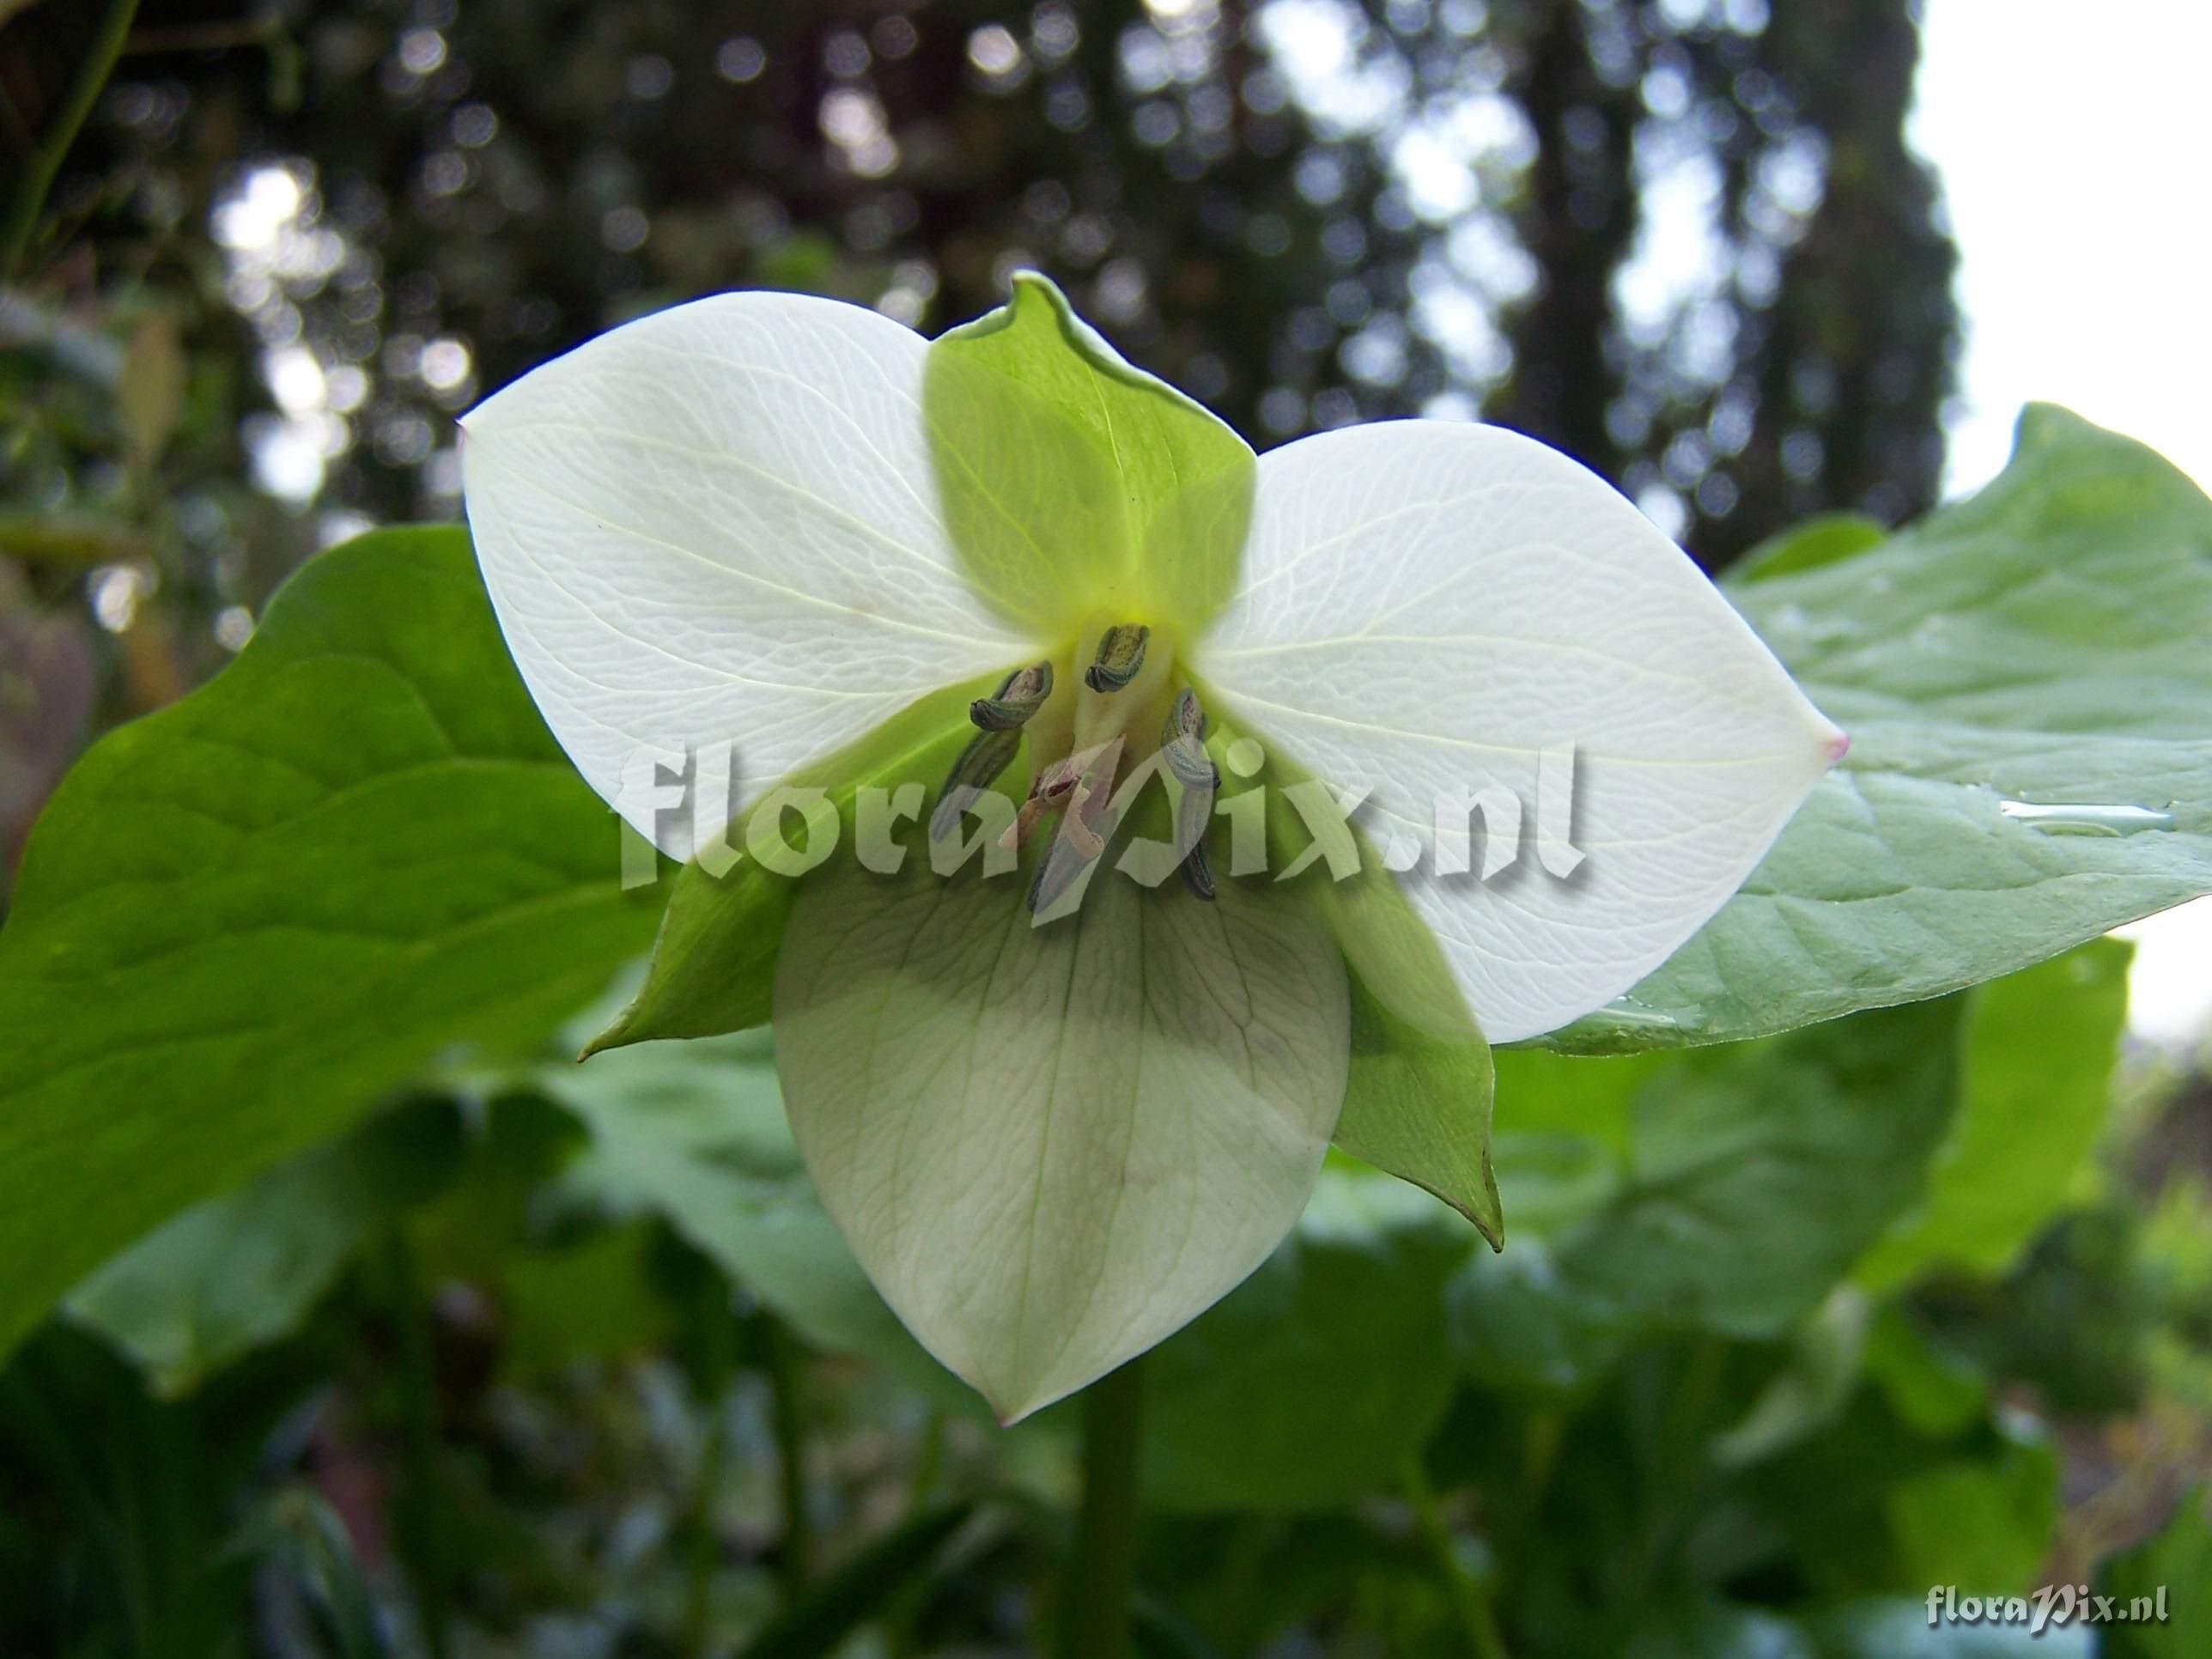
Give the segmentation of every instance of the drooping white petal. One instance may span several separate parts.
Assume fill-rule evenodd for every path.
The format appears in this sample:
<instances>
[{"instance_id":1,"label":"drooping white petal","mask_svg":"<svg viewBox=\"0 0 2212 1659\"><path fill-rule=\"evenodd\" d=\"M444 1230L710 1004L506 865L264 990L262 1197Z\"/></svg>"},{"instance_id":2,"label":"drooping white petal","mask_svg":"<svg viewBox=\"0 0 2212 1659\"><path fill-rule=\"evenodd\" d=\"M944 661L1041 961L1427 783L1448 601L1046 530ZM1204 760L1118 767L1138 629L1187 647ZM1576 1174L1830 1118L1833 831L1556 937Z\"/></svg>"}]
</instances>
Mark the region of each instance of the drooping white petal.
<instances>
[{"instance_id":1,"label":"drooping white petal","mask_svg":"<svg viewBox=\"0 0 2212 1659\"><path fill-rule=\"evenodd\" d=\"M1403 881L1417 912L1435 929L1486 1035L1506 1042L1553 1029L1622 994L1686 940L1740 885L1814 783L1839 757L1844 741L1686 556L1607 484L1566 456L1502 428L1414 420L1342 428L1262 455L1244 587L1195 655L1224 715L1342 791L1367 787L1372 839L1422 854ZM1458 800L1487 792L1519 805L1517 856L1499 868L1510 811L1486 812L1470 848ZM1436 852L1455 837L1467 873L1436 874ZM1539 800L1545 750L1553 750L1549 800Z\"/></svg>"},{"instance_id":2,"label":"drooping white petal","mask_svg":"<svg viewBox=\"0 0 2212 1659\"><path fill-rule=\"evenodd\" d=\"M1011 1421L1078 1389L1172 1333L1247 1277L1296 1221L1314 1184L1346 1089L1349 1038L1348 989L1337 946L1304 903L1230 880L1209 905L1172 886L1149 891L1115 873L1093 884L1075 915L1033 927L1021 878L939 880L917 859L892 881L853 866L827 866L803 888L778 965L775 1006L779 1067L792 1127L823 1200L885 1299L921 1342Z\"/></svg>"},{"instance_id":3,"label":"drooping white petal","mask_svg":"<svg viewBox=\"0 0 2212 1659\"><path fill-rule=\"evenodd\" d=\"M962 575L944 529L920 400L927 345L920 336L867 309L827 299L758 291L725 295L669 309L617 329L524 376L465 417L463 464L467 512L487 583L511 651L541 711L586 781L672 858L692 853L692 813L654 809L645 754L733 744L734 809L740 812L781 778L843 747L924 693L1009 665L1023 650ZM696 824L706 835L726 816L715 801Z\"/></svg>"}]
</instances>

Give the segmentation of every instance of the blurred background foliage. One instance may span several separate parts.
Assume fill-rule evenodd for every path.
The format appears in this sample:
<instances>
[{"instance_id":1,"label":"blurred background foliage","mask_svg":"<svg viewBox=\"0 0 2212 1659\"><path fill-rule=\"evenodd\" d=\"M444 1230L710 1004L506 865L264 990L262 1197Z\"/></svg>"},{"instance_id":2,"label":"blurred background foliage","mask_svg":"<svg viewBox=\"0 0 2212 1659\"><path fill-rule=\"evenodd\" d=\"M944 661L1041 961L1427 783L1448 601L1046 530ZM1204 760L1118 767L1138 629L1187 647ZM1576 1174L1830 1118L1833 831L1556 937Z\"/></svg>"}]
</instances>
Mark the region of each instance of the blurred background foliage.
<instances>
[{"instance_id":1,"label":"blurred background foliage","mask_svg":"<svg viewBox=\"0 0 2212 1659\"><path fill-rule=\"evenodd\" d=\"M1042 266L1133 357L1208 401L1262 446L1345 422L1419 412L1504 421L1605 472L1714 568L1802 516L1841 508L1894 524L1933 502L1957 324L1937 186L1904 142L1917 27L1908 0L0 0L0 899L29 818L91 735L179 696L245 643L270 592L307 553L371 525L458 512L453 414L533 364L628 315L708 290L757 283L842 295L932 331L997 304L1011 269ZM1277 1261L1155 1360L1139 1639L1146 1653L1885 1656L1922 1650L1928 1585L2166 1584L2192 1622L2113 1635L2111 1653L2203 1654L2212 1559L2193 1486L2212 1474L2212 1085L2173 1059L2121 1048L2118 946L1949 1002L1714 1054L1599 1063L1504 1056L1498 1152L1516 1246L1494 1262L1429 1200L1340 1169ZM14 1655L1017 1652L1047 1628L1073 1469L1066 1413L1002 1436L908 1343L854 1272L797 1174L764 1051L741 1043L440 1078L356 1132L174 1222L97 1276L0 1374L0 1650ZM1682 1120L1736 1134L1703 1209L1672 1202ZM2014 1202L1943 1218L1944 1158L1973 1156ZM1978 1086L2051 1131L1970 1138Z\"/></svg>"}]
</instances>

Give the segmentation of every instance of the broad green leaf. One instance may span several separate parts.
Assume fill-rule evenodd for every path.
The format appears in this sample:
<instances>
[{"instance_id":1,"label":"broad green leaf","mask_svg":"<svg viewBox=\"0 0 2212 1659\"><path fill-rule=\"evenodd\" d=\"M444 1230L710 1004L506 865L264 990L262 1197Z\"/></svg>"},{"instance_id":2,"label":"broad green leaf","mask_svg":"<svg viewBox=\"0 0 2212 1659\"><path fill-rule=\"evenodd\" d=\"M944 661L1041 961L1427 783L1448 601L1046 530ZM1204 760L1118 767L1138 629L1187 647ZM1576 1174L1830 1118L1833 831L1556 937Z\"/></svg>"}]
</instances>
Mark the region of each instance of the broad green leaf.
<instances>
[{"instance_id":1,"label":"broad green leaf","mask_svg":"<svg viewBox=\"0 0 2212 1659\"><path fill-rule=\"evenodd\" d=\"M463 1153L459 1117L444 1102L425 1101L380 1116L353 1133L314 1148L246 1186L179 1213L111 1261L72 1291L64 1305L70 1315L122 1348L167 1395L183 1392L239 1357L290 1333L304 1321L368 1236L449 1181Z\"/></svg>"},{"instance_id":2,"label":"broad green leaf","mask_svg":"<svg viewBox=\"0 0 2212 1659\"><path fill-rule=\"evenodd\" d=\"M1951 1116L1957 1084L1958 1002L1936 1002L1871 1015L1744 1050L1692 1057L1657 1074L1635 1100L1631 1158L1622 1194L1560 1251L1576 1280L1607 1300L1746 1338L1783 1334L1826 1297L1873 1237L1911 1201L1922 1185L1924 1162Z\"/></svg>"},{"instance_id":3,"label":"broad green leaf","mask_svg":"<svg viewBox=\"0 0 2212 1659\"><path fill-rule=\"evenodd\" d=\"M1845 1285L1832 1294L1811 1318L1790 1336L1789 1357L1741 1419L1710 1443L1709 1455L1718 1468L1733 1468L1759 1462L1825 1428L1841 1413L1861 1375L1861 1361L1874 1311L1863 1293Z\"/></svg>"},{"instance_id":4,"label":"broad green leaf","mask_svg":"<svg viewBox=\"0 0 2212 1659\"><path fill-rule=\"evenodd\" d=\"M2048 1557L2057 1506L2057 1462L2047 1446L2014 1443L1996 1461L1958 1462L1913 1477L1890 1491L1886 1506L1905 1583L1956 1586L1961 1593L2017 1595L2031 1585L2036 1568Z\"/></svg>"},{"instance_id":5,"label":"broad green leaf","mask_svg":"<svg viewBox=\"0 0 2212 1659\"><path fill-rule=\"evenodd\" d=\"M649 1224L641 1223L598 1229L584 1238L551 1249L512 1252L501 1265L497 1283L501 1321L501 1370L510 1379L550 1375L577 1361L640 1351L668 1340L673 1322L668 1304L653 1293L650 1264L656 1236Z\"/></svg>"},{"instance_id":6,"label":"broad green leaf","mask_svg":"<svg viewBox=\"0 0 2212 1659\"><path fill-rule=\"evenodd\" d=\"M344 1127L445 1047L538 1037L650 939L652 912L620 893L611 825L553 743L509 665L460 531L380 531L313 560L280 592L241 657L204 690L104 738L66 778L33 832L0 950L0 1255L14 1264L0 1297L0 1348L12 1343L67 1288L151 1225Z\"/></svg>"},{"instance_id":7,"label":"broad green leaf","mask_svg":"<svg viewBox=\"0 0 2212 1659\"><path fill-rule=\"evenodd\" d=\"M1981 1372L1917 1328L1905 1304L1894 1304L1880 1312L1869 1335L1863 1359L1865 1374L1897 1419L1917 1432L1935 1440L1958 1435L1984 1413L1989 1389Z\"/></svg>"},{"instance_id":8,"label":"broad green leaf","mask_svg":"<svg viewBox=\"0 0 2212 1659\"><path fill-rule=\"evenodd\" d=\"M2212 890L2212 503L2180 472L2145 447L2052 407L2033 406L2023 418L2013 463L1990 486L1852 559L1735 586L1731 596L1808 691L1854 739L1843 766L1818 787L1735 900L1630 995L1630 1018L1602 1012L1556 1036L1557 1046L1594 1052L1736 1040L1877 1006L1927 998L2021 969L2131 920Z\"/></svg>"},{"instance_id":9,"label":"broad green leaf","mask_svg":"<svg viewBox=\"0 0 2212 1659\"><path fill-rule=\"evenodd\" d=\"M1884 543L1890 532L1877 520L1849 513L1816 516L1783 532L1754 547L1729 568L1727 581L1733 586L1844 562Z\"/></svg>"},{"instance_id":10,"label":"broad green leaf","mask_svg":"<svg viewBox=\"0 0 2212 1659\"><path fill-rule=\"evenodd\" d=\"M1145 1486L1149 1502L1182 1510L1320 1509L1389 1486L1402 1460L1419 1450L1445 1408L1454 1373L1450 1353L1437 1339L1443 1285L1475 1243L1466 1224L1401 1182L1334 1163L1325 1169L1300 1222L1255 1275L1148 1359Z\"/></svg>"},{"instance_id":11,"label":"broad green leaf","mask_svg":"<svg viewBox=\"0 0 2212 1659\"><path fill-rule=\"evenodd\" d=\"M2105 1121L2126 1011L2129 945L2106 939L1980 988L1972 998L1964 1028L1960 1104L1929 1168L1929 1187L1918 1205L1883 1236L1859 1264L1855 1277L1870 1290L1887 1291L1931 1271L1950 1269L2000 1277L2050 1217L2062 1206Z\"/></svg>"},{"instance_id":12,"label":"broad green leaf","mask_svg":"<svg viewBox=\"0 0 2212 1659\"><path fill-rule=\"evenodd\" d=\"M785 1103L815 1184L878 1289L921 1342L1012 1420L1063 1396L1170 1334L1243 1280L1290 1230L1310 1191L1346 1088L1348 994L1337 948L1298 902L1230 878L1209 904L1172 885L1149 890L1109 872L1070 918L1032 927L1022 878L944 880L915 859L900 878L830 866L799 895L778 969L775 1010Z\"/></svg>"},{"instance_id":13,"label":"broad green leaf","mask_svg":"<svg viewBox=\"0 0 2212 1659\"><path fill-rule=\"evenodd\" d=\"M586 1122L593 1138L591 1149L562 1174L560 1188L568 1197L615 1215L658 1213L733 1279L749 1289L810 1343L833 1352L858 1353L892 1365L910 1380L933 1381L944 1373L918 1349L875 1292L808 1182L786 1118L771 1053L763 1033L679 1043L645 1044L535 1073L532 1082Z\"/></svg>"},{"instance_id":14,"label":"broad green leaf","mask_svg":"<svg viewBox=\"0 0 2212 1659\"><path fill-rule=\"evenodd\" d=\"M1631 1340L1652 1329L1688 1326L1749 1339L1786 1334L1833 1291L1869 1243L1913 1200L1955 1098L1959 1000L1875 1012L1747 1047L1680 1054L1654 1068L1632 1103L1629 1151L1619 1188L1606 1204L1544 1246L1469 1263L1453 1290L1454 1341L1474 1373L1494 1382L1554 1389L1577 1388Z\"/></svg>"},{"instance_id":15,"label":"broad green leaf","mask_svg":"<svg viewBox=\"0 0 2212 1659\"><path fill-rule=\"evenodd\" d=\"M1077 316L1049 280L1026 271L1017 275L1008 305L942 336L930 346L922 397L944 514L963 571L994 611L1028 635L1065 648L1092 617L1146 625L1182 646L1228 601L1239 577L1256 472L1252 451L1231 428L1179 392L1130 365Z\"/></svg>"},{"instance_id":16,"label":"broad green leaf","mask_svg":"<svg viewBox=\"0 0 2212 1659\"><path fill-rule=\"evenodd\" d=\"M2097 1592L2116 1598L2117 1607L2130 1613L2149 1613L2151 1619L2135 1617L2102 1628L2106 1659L2197 1659L2212 1648L2212 1488L2201 1485L2183 1494L2164 1529L2105 1563L2098 1576Z\"/></svg>"},{"instance_id":17,"label":"broad green leaf","mask_svg":"<svg viewBox=\"0 0 2212 1659\"><path fill-rule=\"evenodd\" d=\"M513 382L464 417L463 492L479 556L508 647L548 723L590 786L668 856L684 862L778 782L856 742L926 695L1030 659L1031 641L1002 626L955 556L939 514L921 402L928 344L911 331L865 307L810 295L755 291L720 295L656 313L613 330ZM685 788L665 787L656 772L688 768Z\"/></svg>"}]
</instances>

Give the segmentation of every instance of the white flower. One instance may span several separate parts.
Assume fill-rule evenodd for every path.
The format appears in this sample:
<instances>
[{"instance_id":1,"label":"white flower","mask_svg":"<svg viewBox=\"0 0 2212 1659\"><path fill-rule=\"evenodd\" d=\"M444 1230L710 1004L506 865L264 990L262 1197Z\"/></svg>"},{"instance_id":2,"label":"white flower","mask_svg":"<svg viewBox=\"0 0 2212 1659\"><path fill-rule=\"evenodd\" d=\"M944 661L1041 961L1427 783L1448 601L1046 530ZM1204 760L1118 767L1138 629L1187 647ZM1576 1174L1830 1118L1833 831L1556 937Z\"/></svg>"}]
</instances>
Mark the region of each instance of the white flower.
<instances>
[{"instance_id":1,"label":"white flower","mask_svg":"<svg viewBox=\"0 0 2212 1659\"><path fill-rule=\"evenodd\" d=\"M1033 839L1027 880L942 879L918 856L891 878L840 859L805 881L783 944L775 1004L787 1106L817 1186L886 1297L922 1340L1012 1418L1060 1396L1170 1333L1249 1273L1296 1219L1332 1133L1364 1097L1352 1032L1376 999L1423 1024L1389 989L1390 910L1419 917L1465 1006L1493 1042L1537 1036L1616 998L1688 939L1737 888L1844 743L1688 559L1610 487L1565 455L1499 428L1420 420L1315 435L1259 457L1199 406L1122 362L1041 278L1023 278L1010 307L933 344L869 310L774 292L722 295L632 323L521 379L465 420L467 512L505 637L541 710L586 779L673 858L689 858L722 816L658 813L636 787L640 757L736 747L736 817L784 781L896 781L916 755L969 781L945 820L998 770L1060 828ZM1036 870L1057 856L1091 866L1093 815L1178 713L1224 757L1231 736L1258 740L1277 779L1324 782L1377 844L1422 855L1375 908L1291 899L1304 884L1233 875L1218 824L1186 884L1091 883L1078 914L1034 927ZM987 742L967 723L968 702L996 689L1018 704ZM1311 789L1285 823L1340 848Z\"/></svg>"}]
</instances>

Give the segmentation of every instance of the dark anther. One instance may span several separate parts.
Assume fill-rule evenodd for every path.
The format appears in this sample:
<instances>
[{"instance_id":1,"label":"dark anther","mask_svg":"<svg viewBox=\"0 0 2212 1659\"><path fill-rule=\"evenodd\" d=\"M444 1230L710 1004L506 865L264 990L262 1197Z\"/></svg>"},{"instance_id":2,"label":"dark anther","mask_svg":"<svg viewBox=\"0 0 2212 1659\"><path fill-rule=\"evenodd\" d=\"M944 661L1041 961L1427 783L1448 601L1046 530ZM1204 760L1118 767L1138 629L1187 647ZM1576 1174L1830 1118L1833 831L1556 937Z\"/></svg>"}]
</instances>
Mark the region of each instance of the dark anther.
<instances>
[{"instance_id":1,"label":"dark anther","mask_svg":"<svg viewBox=\"0 0 2212 1659\"><path fill-rule=\"evenodd\" d=\"M1085 682L1094 691L1108 693L1121 690L1137 677L1144 664L1150 629L1141 624L1119 624L1107 629L1101 640L1092 665L1085 671Z\"/></svg>"},{"instance_id":2,"label":"dark anther","mask_svg":"<svg viewBox=\"0 0 2212 1659\"><path fill-rule=\"evenodd\" d=\"M1176 844L1188 849L1179 867L1188 890L1201 900L1213 901L1217 892L1202 842L1219 785L1219 774L1202 744L1208 722L1193 690L1185 687L1173 703L1163 726L1161 756L1170 774L1184 787L1176 805Z\"/></svg>"},{"instance_id":3,"label":"dark anther","mask_svg":"<svg viewBox=\"0 0 2212 1659\"><path fill-rule=\"evenodd\" d=\"M1010 673L991 696L973 701L969 709L970 722L988 732L1018 729L1045 704L1053 687L1053 673L1050 663L1046 660Z\"/></svg>"}]
</instances>

